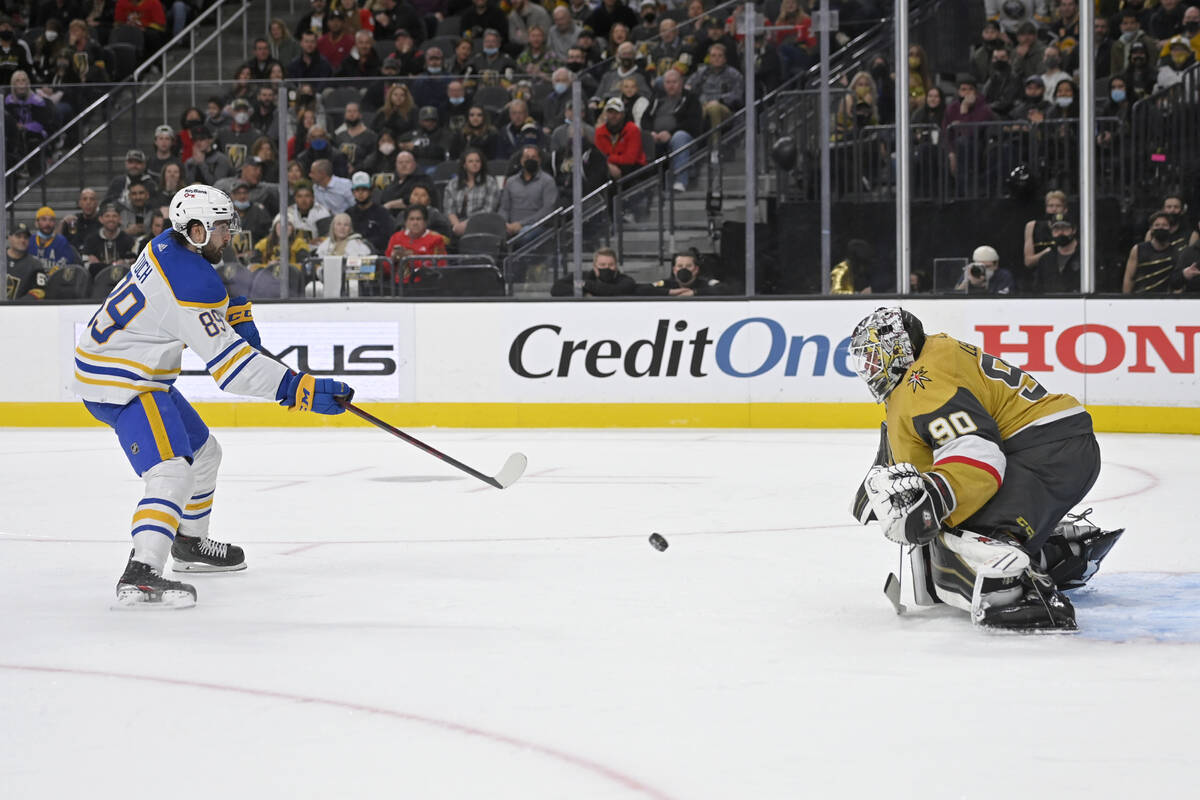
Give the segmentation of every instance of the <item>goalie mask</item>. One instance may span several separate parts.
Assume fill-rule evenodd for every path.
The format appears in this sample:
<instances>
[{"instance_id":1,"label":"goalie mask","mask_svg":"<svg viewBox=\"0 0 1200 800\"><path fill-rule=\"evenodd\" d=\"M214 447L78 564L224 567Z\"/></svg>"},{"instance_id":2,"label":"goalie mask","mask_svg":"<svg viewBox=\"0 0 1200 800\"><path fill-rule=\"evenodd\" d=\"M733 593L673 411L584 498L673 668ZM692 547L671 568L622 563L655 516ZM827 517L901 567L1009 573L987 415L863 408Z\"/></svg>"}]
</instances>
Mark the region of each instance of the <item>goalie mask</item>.
<instances>
[{"instance_id":1,"label":"goalie mask","mask_svg":"<svg viewBox=\"0 0 1200 800\"><path fill-rule=\"evenodd\" d=\"M198 248L204 248L208 243L215 226L221 223L228 224L231 235L240 232L240 218L233 205L231 198L225 193L213 187L204 185L192 185L179 190L170 201L169 216L172 229L182 235L189 243ZM205 230L204 240L200 241L191 240L188 232L190 227L196 223L203 225Z\"/></svg>"},{"instance_id":2,"label":"goalie mask","mask_svg":"<svg viewBox=\"0 0 1200 800\"><path fill-rule=\"evenodd\" d=\"M853 369L866 383L877 402L883 402L899 383L920 352L925 339L922 323L909 312L893 307L882 307L873 312L856 326L851 337L849 353Z\"/></svg>"}]
</instances>

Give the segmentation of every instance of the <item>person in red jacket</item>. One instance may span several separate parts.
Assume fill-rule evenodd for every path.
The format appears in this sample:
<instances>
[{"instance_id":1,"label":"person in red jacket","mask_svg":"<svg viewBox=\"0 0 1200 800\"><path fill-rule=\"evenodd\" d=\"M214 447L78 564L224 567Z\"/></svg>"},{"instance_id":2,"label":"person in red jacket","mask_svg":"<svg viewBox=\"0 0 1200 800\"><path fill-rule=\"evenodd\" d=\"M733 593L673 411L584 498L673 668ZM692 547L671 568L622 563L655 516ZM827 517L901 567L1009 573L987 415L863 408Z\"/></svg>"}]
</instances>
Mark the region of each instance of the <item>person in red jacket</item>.
<instances>
[{"instance_id":1,"label":"person in red jacket","mask_svg":"<svg viewBox=\"0 0 1200 800\"><path fill-rule=\"evenodd\" d=\"M139 28L143 31L145 43L144 52L138 54L139 60L156 52L166 43L166 18L162 3L158 0L118 0L114 13L114 20L117 25L126 24Z\"/></svg>"},{"instance_id":2,"label":"person in red jacket","mask_svg":"<svg viewBox=\"0 0 1200 800\"><path fill-rule=\"evenodd\" d=\"M643 148L641 131L634 122L625 120L624 105L620 98L613 98L608 100L604 107L604 124L595 130L595 145L607 158L609 174L614 180L630 173L647 163Z\"/></svg>"},{"instance_id":3,"label":"person in red jacket","mask_svg":"<svg viewBox=\"0 0 1200 800\"><path fill-rule=\"evenodd\" d=\"M404 257L416 255L431 255L446 254L446 238L439 234L428 229L428 210L423 206L416 205L409 207L405 219L405 226L390 237L386 247L386 253L397 265ZM409 284L411 269L446 265L444 260L420 259L408 262L407 267L396 273L397 279Z\"/></svg>"}]
</instances>

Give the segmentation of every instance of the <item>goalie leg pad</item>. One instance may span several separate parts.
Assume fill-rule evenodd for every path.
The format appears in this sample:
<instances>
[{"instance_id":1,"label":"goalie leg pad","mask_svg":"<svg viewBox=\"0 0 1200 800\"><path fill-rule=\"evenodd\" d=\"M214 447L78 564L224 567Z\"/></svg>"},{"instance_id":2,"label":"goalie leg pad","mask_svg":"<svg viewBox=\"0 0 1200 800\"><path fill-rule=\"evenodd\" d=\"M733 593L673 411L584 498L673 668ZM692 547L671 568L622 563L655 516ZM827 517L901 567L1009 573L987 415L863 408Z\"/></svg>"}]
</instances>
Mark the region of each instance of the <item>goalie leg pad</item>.
<instances>
[{"instance_id":1,"label":"goalie leg pad","mask_svg":"<svg viewBox=\"0 0 1200 800\"><path fill-rule=\"evenodd\" d=\"M984 608L1014 602L1023 595L1020 579L1030 565L1029 556L1015 543L967 531L947 531L938 535L931 544L930 550L935 590L939 599L948 604L971 613L974 620L980 617Z\"/></svg>"}]
</instances>

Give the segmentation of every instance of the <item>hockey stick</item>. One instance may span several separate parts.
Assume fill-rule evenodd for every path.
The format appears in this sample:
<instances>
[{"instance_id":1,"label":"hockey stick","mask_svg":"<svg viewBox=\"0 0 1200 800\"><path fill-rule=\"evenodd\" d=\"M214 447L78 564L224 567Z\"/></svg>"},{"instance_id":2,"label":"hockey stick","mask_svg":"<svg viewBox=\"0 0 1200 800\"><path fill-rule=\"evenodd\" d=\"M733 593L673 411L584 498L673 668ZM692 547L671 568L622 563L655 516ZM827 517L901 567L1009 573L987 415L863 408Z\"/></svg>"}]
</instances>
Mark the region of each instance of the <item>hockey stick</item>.
<instances>
[{"instance_id":1,"label":"hockey stick","mask_svg":"<svg viewBox=\"0 0 1200 800\"><path fill-rule=\"evenodd\" d=\"M522 476L527 464L527 457L520 453L512 453L495 477L489 476L447 455L387 423L347 401L339 400L339 404L348 411L375 426L415 446L429 454L474 477L481 481L499 489L504 489L512 485Z\"/></svg>"}]
</instances>

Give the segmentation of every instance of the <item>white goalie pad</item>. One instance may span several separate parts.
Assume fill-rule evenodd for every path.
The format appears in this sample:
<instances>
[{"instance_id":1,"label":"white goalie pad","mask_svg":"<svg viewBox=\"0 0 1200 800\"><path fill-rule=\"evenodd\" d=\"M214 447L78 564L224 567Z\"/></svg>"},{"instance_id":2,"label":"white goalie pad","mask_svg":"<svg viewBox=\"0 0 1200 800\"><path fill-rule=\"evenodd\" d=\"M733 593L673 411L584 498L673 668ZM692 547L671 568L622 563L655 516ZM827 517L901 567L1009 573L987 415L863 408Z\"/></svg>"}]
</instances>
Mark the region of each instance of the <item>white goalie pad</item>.
<instances>
[{"instance_id":1,"label":"white goalie pad","mask_svg":"<svg viewBox=\"0 0 1200 800\"><path fill-rule=\"evenodd\" d=\"M942 543L951 551L958 555L975 573L974 591L970 605L966 604L965 599L956 593L938 588L938 597L948 604L969 612L975 624L982 618L984 609L989 606L1013 602L1021 596L1023 590L1018 581L1030 565L1030 557L1021 548L1006 542L968 531L953 531L940 534ZM988 578L1006 582L1004 587L984 594L982 588L984 583Z\"/></svg>"}]
</instances>

